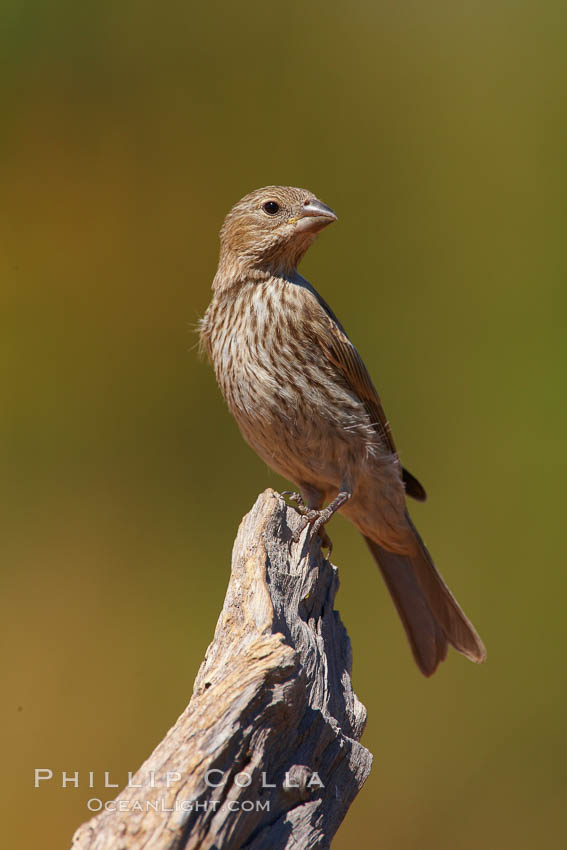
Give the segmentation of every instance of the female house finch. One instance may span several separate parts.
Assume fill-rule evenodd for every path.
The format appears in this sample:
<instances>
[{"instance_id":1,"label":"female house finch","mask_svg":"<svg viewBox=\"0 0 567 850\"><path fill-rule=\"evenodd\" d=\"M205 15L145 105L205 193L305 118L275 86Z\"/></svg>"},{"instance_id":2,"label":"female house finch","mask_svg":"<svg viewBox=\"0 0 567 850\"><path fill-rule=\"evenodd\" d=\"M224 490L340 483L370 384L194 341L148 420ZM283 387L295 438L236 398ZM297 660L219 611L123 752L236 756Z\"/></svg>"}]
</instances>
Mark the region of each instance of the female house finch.
<instances>
[{"instance_id":1,"label":"female house finch","mask_svg":"<svg viewBox=\"0 0 567 850\"><path fill-rule=\"evenodd\" d=\"M402 467L376 390L358 352L329 306L297 270L298 264L319 231L336 219L335 213L311 193L299 188L271 186L252 192L236 204L226 218L220 233L221 246L219 264L213 283L213 297L201 325L201 341L212 362L221 389L245 439L271 467L297 484L308 510L306 515L316 531L339 509L361 531L383 575L405 629L418 667L428 677L446 656L448 643L475 662L483 662L486 654L482 641L440 576L406 509L405 494L423 501L425 493L418 481Z\"/></svg>"}]
</instances>

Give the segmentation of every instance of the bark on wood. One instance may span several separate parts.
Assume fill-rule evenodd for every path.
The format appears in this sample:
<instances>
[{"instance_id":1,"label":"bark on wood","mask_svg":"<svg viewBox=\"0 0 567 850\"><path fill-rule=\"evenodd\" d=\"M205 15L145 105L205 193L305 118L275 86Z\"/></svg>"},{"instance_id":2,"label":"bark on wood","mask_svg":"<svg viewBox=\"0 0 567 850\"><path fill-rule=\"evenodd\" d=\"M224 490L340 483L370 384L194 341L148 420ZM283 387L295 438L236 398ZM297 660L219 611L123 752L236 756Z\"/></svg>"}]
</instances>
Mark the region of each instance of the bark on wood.
<instances>
[{"instance_id":1,"label":"bark on wood","mask_svg":"<svg viewBox=\"0 0 567 850\"><path fill-rule=\"evenodd\" d=\"M338 587L337 569L322 557L319 538L303 527L304 520L272 490L261 494L251 511L242 521L234 547L230 583L215 634L197 676L191 701L172 729L138 771L131 784L116 797L115 811L103 811L77 830L72 850L132 850L231 849L327 848L349 806L370 772L372 755L359 743L367 713L352 690L350 675L352 660L349 638L332 604Z\"/></svg>"}]
</instances>

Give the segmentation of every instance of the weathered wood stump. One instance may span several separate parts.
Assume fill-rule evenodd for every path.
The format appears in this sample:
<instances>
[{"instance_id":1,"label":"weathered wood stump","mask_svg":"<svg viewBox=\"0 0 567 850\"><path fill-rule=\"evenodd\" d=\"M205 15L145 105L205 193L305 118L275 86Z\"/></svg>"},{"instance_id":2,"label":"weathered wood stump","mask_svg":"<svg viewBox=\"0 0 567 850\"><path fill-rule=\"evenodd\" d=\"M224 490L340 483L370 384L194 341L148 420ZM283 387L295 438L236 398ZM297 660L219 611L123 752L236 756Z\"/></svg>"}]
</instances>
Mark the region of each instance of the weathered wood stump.
<instances>
[{"instance_id":1,"label":"weathered wood stump","mask_svg":"<svg viewBox=\"0 0 567 850\"><path fill-rule=\"evenodd\" d=\"M222 850L278 850L282 848L326 848L369 773L372 756L359 742L367 714L351 688L351 644L333 604L338 587L337 569L323 558L318 535L313 536L300 515L272 490L265 491L242 522L234 545L230 583L215 634L196 678L193 695L183 714L110 807L79 828L73 839L73 850L134 850L173 850L207 848Z\"/></svg>"}]
</instances>

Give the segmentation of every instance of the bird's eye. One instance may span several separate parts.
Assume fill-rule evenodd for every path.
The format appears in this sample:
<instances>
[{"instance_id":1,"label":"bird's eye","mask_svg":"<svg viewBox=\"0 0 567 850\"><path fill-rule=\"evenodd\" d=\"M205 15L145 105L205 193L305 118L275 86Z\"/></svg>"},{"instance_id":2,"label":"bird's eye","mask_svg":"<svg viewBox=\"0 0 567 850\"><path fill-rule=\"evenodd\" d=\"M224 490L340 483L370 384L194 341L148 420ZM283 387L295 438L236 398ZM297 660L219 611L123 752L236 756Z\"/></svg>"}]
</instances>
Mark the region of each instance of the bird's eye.
<instances>
[{"instance_id":1,"label":"bird's eye","mask_svg":"<svg viewBox=\"0 0 567 850\"><path fill-rule=\"evenodd\" d=\"M263 210L269 215L274 215L281 209L278 203L274 201L268 201L263 204Z\"/></svg>"}]
</instances>

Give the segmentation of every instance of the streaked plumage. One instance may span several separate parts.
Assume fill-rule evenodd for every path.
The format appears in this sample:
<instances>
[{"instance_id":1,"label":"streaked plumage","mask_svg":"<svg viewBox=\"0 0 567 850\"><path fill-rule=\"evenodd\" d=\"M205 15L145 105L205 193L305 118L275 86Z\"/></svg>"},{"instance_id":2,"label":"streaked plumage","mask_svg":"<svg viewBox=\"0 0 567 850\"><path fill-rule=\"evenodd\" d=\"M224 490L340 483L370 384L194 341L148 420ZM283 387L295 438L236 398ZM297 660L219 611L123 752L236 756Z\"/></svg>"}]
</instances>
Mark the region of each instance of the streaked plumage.
<instances>
[{"instance_id":1,"label":"streaked plumage","mask_svg":"<svg viewBox=\"0 0 567 850\"><path fill-rule=\"evenodd\" d=\"M319 231L337 217L307 190L288 187L265 187L243 198L229 213L222 228L219 267L213 283L213 299L201 324L201 341L214 366L218 383L245 439L268 464L298 486L308 507L318 512L325 502L333 502L317 522L325 520L337 508L361 531L384 576L407 633L417 664L429 676L446 656L448 642L477 663L485 659L484 645L438 573L407 512L405 494L424 500L426 494L417 480L402 468L385 414L367 369L336 316L314 288L297 271L297 265Z\"/></svg>"}]
</instances>

